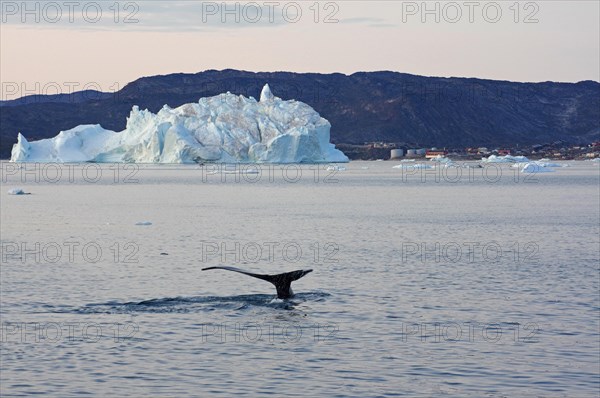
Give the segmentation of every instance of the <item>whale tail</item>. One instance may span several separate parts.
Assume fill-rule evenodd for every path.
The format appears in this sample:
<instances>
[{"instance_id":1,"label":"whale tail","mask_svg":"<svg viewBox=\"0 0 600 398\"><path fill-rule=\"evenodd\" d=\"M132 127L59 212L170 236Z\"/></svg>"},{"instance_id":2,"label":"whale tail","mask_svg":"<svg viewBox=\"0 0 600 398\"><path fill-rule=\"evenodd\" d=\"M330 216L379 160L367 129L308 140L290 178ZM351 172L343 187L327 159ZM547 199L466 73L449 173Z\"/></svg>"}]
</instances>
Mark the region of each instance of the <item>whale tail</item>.
<instances>
[{"instance_id":1,"label":"whale tail","mask_svg":"<svg viewBox=\"0 0 600 398\"><path fill-rule=\"evenodd\" d=\"M270 282L276 287L277 293L277 297L280 299L287 299L292 297L294 293L291 288L291 284L292 282L301 278L312 271L312 269L306 270L298 270L285 273L272 275L266 274L258 274L249 272L238 268L226 266L217 266L204 268L201 271L216 269L221 269L240 273L263 280Z\"/></svg>"}]
</instances>

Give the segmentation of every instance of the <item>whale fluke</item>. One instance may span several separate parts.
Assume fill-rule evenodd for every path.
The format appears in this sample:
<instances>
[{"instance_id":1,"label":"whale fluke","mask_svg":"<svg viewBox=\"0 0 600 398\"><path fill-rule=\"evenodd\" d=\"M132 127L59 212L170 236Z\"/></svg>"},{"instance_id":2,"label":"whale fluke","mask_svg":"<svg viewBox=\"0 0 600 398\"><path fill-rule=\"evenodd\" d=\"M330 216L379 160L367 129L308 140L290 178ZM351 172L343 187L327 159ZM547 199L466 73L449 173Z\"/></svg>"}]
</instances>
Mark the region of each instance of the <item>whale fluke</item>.
<instances>
[{"instance_id":1,"label":"whale fluke","mask_svg":"<svg viewBox=\"0 0 600 398\"><path fill-rule=\"evenodd\" d=\"M272 275L252 273L238 268L226 266L216 266L212 267L203 268L202 271L215 269L219 269L237 272L253 277L267 281L275 285L277 292L277 297L280 299L287 299L293 297L294 294L291 288L291 284L292 282L301 278L312 271L312 269L304 270L298 270L285 273Z\"/></svg>"}]
</instances>

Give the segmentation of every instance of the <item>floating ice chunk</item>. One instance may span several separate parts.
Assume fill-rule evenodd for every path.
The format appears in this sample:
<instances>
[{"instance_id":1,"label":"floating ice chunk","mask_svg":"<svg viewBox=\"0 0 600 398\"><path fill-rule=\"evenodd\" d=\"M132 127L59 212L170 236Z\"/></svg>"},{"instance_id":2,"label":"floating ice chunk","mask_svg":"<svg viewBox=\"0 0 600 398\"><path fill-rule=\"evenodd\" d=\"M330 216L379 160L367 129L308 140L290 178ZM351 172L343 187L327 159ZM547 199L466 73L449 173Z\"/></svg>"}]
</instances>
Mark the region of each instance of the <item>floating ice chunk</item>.
<instances>
[{"instance_id":1,"label":"floating ice chunk","mask_svg":"<svg viewBox=\"0 0 600 398\"><path fill-rule=\"evenodd\" d=\"M540 173L555 172L551 168L547 168L539 165L540 164L534 163L526 163L521 170L521 173Z\"/></svg>"},{"instance_id":2,"label":"floating ice chunk","mask_svg":"<svg viewBox=\"0 0 600 398\"><path fill-rule=\"evenodd\" d=\"M552 163L546 162L536 161L535 163L543 167L549 168L547 167L554 168L558 168L563 166L561 165L556 163Z\"/></svg>"},{"instance_id":3,"label":"floating ice chunk","mask_svg":"<svg viewBox=\"0 0 600 398\"><path fill-rule=\"evenodd\" d=\"M516 162L518 163L514 163L509 167L513 168L520 169L530 162Z\"/></svg>"},{"instance_id":4,"label":"floating ice chunk","mask_svg":"<svg viewBox=\"0 0 600 398\"><path fill-rule=\"evenodd\" d=\"M525 165L529 164L533 164L543 168L556 168L563 167L562 165L555 163L551 163L539 161L535 161L531 162L521 162L515 163L510 167L513 168L517 168L522 169Z\"/></svg>"},{"instance_id":5,"label":"floating ice chunk","mask_svg":"<svg viewBox=\"0 0 600 398\"><path fill-rule=\"evenodd\" d=\"M430 159L430 161L442 163L449 163L453 162L449 158L441 156L442 155L437 155L437 156Z\"/></svg>"},{"instance_id":6,"label":"floating ice chunk","mask_svg":"<svg viewBox=\"0 0 600 398\"><path fill-rule=\"evenodd\" d=\"M462 167L468 169L482 168L484 167L480 164L474 164L464 163Z\"/></svg>"},{"instance_id":7,"label":"floating ice chunk","mask_svg":"<svg viewBox=\"0 0 600 398\"><path fill-rule=\"evenodd\" d=\"M513 161L520 162L525 162L529 160L526 156L512 156ZM509 156L511 155L506 155Z\"/></svg>"},{"instance_id":8,"label":"floating ice chunk","mask_svg":"<svg viewBox=\"0 0 600 398\"><path fill-rule=\"evenodd\" d=\"M337 165L328 165L326 168L327 171L345 171L346 169L346 167Z\"/></svg>"},{"instance_id":9,"label":"floating ice chunk","mask_svg":"<svg viewBox=\"0 0 600 398\"><path fill-rule=\"evenodd\" d=\"M486 163L510 163L529 162L528 158L524 156L513 156L509 155L503 156L491 155L487 158L482 158L481 162Z\"/></svg>"},{"instance_id":10,"label":"floating ice chunk","mask_svg":"<svg viewBox=\"0 0 600 398\"><path fill-rule=\"evenodd\" d=\"M152 225L152 222L146 221L140 221L142 222L138 222L134 225L139 226L147 226Z\"/></svg>"},{"instance_id":11,"label":"floating ice chunk","mask_svg":"<svg viewBox=\"0 0 600 398\"><path fill-rule=\"evenodd\" d=\"M397 169L435 169L435 166L427 164L416 163L418 164L400 164L392 167L392 168Z\"/></svg>"},{"instance_id":12,"label":"floating ice chunk","mask_svg":"<svg viewBox=\"0 0 600 398\"><path fill-rule=\"evenodd\" d=\"M9 189L8 192L9 195L28 195L31 193L27 193L21 188L11 188L13 189Z\"/></svg>"}]
</instances>

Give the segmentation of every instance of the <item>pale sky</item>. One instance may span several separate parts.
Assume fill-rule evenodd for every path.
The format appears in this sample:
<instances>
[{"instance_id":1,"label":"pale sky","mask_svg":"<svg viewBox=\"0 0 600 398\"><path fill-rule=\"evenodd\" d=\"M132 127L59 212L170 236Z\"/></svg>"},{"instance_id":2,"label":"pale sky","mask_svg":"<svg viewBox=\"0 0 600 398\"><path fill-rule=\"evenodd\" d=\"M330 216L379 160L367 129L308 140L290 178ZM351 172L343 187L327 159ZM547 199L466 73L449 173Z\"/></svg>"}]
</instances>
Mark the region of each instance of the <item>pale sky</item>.
<instances>
[{"instance_id":1,"label":"pale sky","mask_svg":"<svg viewBox=\"0 0 600 398\"><path fill-rule=\"evenodd\" d=\"M459 1L455 2L367 1L281 1L227 2L227 9L222 8L222 2L178 1L57 1L29 2L0 0L0 80L2 84L1 99L13 99L24 95L76 91L87 88L111 92L142 76L231 68L251 71L338 72L349 74L359 71L389 70L420 75L472 77L518 81L563 81L600 80L600 1Z\"/></svg>"}]
</instances>

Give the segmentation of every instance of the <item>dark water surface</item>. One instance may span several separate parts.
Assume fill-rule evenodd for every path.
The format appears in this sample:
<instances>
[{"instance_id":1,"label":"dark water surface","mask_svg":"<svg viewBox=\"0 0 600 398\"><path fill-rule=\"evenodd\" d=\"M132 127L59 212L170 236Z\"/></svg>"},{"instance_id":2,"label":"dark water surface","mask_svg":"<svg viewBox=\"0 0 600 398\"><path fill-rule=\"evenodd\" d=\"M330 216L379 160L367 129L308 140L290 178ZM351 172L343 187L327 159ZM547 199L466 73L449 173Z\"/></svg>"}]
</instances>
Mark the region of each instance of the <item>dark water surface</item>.
<instances>
[{"instance_id":1,"label":"dark water surface","mask_svg":"<svg viewBox=\"0 0 600 398\"><path fill-rule=\"evenodd\" d=\"M8 397L34 395L59 397L102 396L125 397L249 396L372 397L380 396L563 397L598 397L600 385L600 352L599 167L589 162L575 162L554 172L525 178L504 165L462 174L436 175L436 171L400 171L389 162L352 162L342 171L315 170L315 166L262 168L261 174L228 173L190 166L143 166L133 169L101 165L101 178L94 182L98 166L61 166L62 178L57 181L51 171L31 167L25 181L22 169L4 169L1 197L1 395ZM274 287L266 282L225 271L201 272L201 267L229 265L269 274L309 268L315 271L293 284L296 295L291 301L276 300ZM22 187L30 196L6 195L12 187Z\"/></svg>"}]
</instances>

